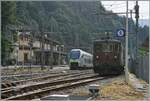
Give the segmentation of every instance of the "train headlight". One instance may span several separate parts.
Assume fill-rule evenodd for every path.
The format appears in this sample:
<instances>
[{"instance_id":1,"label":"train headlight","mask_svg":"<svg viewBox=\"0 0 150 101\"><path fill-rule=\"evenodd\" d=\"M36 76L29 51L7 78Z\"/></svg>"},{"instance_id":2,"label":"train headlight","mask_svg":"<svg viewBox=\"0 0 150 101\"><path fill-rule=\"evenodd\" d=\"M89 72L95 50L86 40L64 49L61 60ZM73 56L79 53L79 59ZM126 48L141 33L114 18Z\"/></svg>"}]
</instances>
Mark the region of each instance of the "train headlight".
<instances>
[{"instance_id":1,"label":"train headlight","mask_svg":"<svg viewBox=\"0 0 150 101\"><path fill-rule=\"evenodd\" d=\"M96 56L96 59L100 58L98 57L100 56Z\"/></svg>"},{"instance_id":2,"label":"train headlight","mask_svg":"<svg viewBox=\"0 0 150 101\"><path fill-rule=\"evenodd\" d=\"M115 59L117 59L117 56L114 56Z\"/></svg>"}]
</instances>

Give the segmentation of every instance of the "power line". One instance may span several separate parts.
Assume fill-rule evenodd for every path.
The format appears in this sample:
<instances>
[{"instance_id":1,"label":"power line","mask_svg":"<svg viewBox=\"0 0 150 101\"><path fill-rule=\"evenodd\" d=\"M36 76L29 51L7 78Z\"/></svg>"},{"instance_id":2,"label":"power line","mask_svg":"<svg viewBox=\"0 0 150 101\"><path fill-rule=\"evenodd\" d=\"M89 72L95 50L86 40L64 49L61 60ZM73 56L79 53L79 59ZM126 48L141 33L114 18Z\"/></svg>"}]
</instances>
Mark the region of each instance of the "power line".
<instances>
[{"instance_id":1,"label":"power line","mask_svg":"<svg viewBox=\"0 0 150 101\"><path fill-rule=\"evenodd\" d=\"M125 5L121 6L123 5L119 5L111 8L110 6L111 9L119 9L127 6Z\"/></svg>"},{"instance_id":2,"label":"power line","mask_svg":"<svg viewBox=\"0 0 150 101\"><path fill-rule=\"evenodd\" d=\"M119 5L126 4L124 3L118 3L120 4L112 3L114 4L104 5L103 3L103 6L110 6Z\"/></svg>"}]
</instances>

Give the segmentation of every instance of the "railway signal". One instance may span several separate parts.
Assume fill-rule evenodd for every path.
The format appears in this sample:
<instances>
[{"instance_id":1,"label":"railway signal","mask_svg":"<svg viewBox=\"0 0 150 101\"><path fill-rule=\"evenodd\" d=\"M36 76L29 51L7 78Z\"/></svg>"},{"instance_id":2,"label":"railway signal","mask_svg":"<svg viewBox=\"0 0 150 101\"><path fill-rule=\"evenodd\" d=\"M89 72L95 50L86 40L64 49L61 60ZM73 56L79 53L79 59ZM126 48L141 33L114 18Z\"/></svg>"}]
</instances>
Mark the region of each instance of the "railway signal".
<instances>
[{"instance_id":1,"label":"railway signal","mask_svg":"<svg viewBox=\"0 0 150 101\"><path fill-rule=\"evenodd\" d=\"M138 19L139 17L139 6L137 1L136 0L136 4L134 8L135 10L135 18Z\"/></svg>"}]
</instances>

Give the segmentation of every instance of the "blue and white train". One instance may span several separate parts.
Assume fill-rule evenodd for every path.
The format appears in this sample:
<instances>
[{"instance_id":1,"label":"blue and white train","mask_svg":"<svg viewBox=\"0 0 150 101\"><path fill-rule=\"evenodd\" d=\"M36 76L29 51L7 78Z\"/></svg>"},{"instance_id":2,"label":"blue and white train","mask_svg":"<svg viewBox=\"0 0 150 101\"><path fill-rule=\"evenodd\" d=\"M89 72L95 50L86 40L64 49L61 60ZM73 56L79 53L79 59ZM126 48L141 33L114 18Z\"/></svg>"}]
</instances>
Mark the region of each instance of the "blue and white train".
<instances>
[{"instance_id":1,"label":"blue and white train","mask_svg":"<svg viewBox=\"0 0 150 101\"><path fill-rule=\"evenodd\" d=\"M70 51L69 58L69 65L71 70L78 69L83 69L92 68L93 67L92 58L93 60L93 55L84 51L80 49L73 49Z\"/></svg>"}]
</instances>

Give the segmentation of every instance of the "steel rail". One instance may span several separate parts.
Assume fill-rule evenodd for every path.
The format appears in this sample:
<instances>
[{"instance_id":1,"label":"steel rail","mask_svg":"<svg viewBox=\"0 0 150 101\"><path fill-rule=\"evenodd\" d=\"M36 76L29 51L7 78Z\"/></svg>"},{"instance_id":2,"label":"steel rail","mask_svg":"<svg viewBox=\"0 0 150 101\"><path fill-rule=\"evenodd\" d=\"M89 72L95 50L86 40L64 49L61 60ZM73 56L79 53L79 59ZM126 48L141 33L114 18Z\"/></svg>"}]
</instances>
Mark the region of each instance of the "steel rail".
<instances>
[{"instance_id":1,"label":"steel rail","mask_svg":"<svg viewBox=\"0 0 150 101\"><path fill-rule=\"evenodd\" d=\"M42 72L38 73L39 72L35 73L30 74L32 73L24 74L14 74L1 76L1 78L5 78L16 77L28 76L33 75L39 75L52 73L53 74L60 72L62 71L49 71L47 72ZM71 71L69 70L67 70L67 71ZM66 70L65 70L65 71L66 71Z\"/></svg>"},{"instance_id":2,"label":"steel rail","mask_svg":"<svg viewBox=\"0 0 150 101\"><path fill-rule=\"evenodd\" d=\"M40 82L45 80L45 81L49 79L58 77L57 80L59 79L63 79L69 77L77 76L80 75L84 75L88 73L86 73L82 72L84 73L81 72L77 74L75 73L69 73L65 74L51 75L49 76L36 78L27 80L23 80L15 82L12 82L13 85L9 87L1 89L2 92L5 91L12 89L17 88L17 86L19 86L32 82ZM74 75L75 74L77 75ZM62 76L64 77L61 77ZM60 77L62 78L59 78Z\"/></svg>"},{"instance_id":3,"label":"steel rail","mask_svg":"<svg viewBox=\"0 0 150 101\"><path fill-rule=\"evenodd\" d=\"M37 81L38 80L39 81L43 79L55 77L60 76L68 75L70 73L66 74L61 74L63 73L59 74L56 74L42 77L35 78L31 79L23 80L16 81L5 83L0 84L2 85L2 88L7 88L13 86L15 86L19 84L23 84L27 82L33 81Z\"/></svg>"},{"instance_id":4,"label":"steel rail","mask_svg":"<svg viewBox=\"0 0 150 101\"><path fill-rule=\"evenodd\" d=\"M50 86L43 88L41 88L41 89L26 93L19 95L13 96L5 99L8 100L21 100L30 99L34 99L36 97L40 98L46 94L47 94L51 91L55 91L70 87L79 86L81 86L81 84L85 84L91 82L104 79L108 77L98 77L98 75L92 75L94 76L89 76L81 78L72 79L60 81L58 83L58 80L56 84L56 81L52 86L48 87Z\"/></svg>"},{"instance_id":5,"label":"steel rail","mask_svg":"<svg viewBox=\"0 0 150 101\"><path fill-rule=\"evenodd\" d=\"M12 82L4 83L1 84L2 90L4 90L8 88L16 86L20 84L22 84L22 85L28 82L32 82L30 81L36 82L34 81L38 82L36 81L42 81L46 79L55 78L53 77L63 76L70 75L78 73L86 73L84 72L80 71L82 72L78 72L66 73L63 74L61 73L58 74L45 76L31 79L25 80L21 80Z\"/></svg>"},{"instance_id":6,"label":"steel rail","mask_svg":"<svg viewBox=\"0 0 150 101\"><path fill-rule=\"evenodd\" d=\"M4 90L1 92L2 98L7 98L8 96L12 96L14 94L19 94L30 91L30 89L35 90L48 86L50 86L54 84L56 84L63 83L65 79L67 81L72 80L72 76L73 77L79 78L78 77L80 76L90 74L88 73L78 73L80 74L70 75L69 76L67 75L66 77L58 78L58 79L45 82L41 82L36 84L31 85L27 85L18 87L14 87L13 89L13 87L9 89L5 90ZM70 77L71 79L69 79Z\"/></svg>"}]
</instances>

